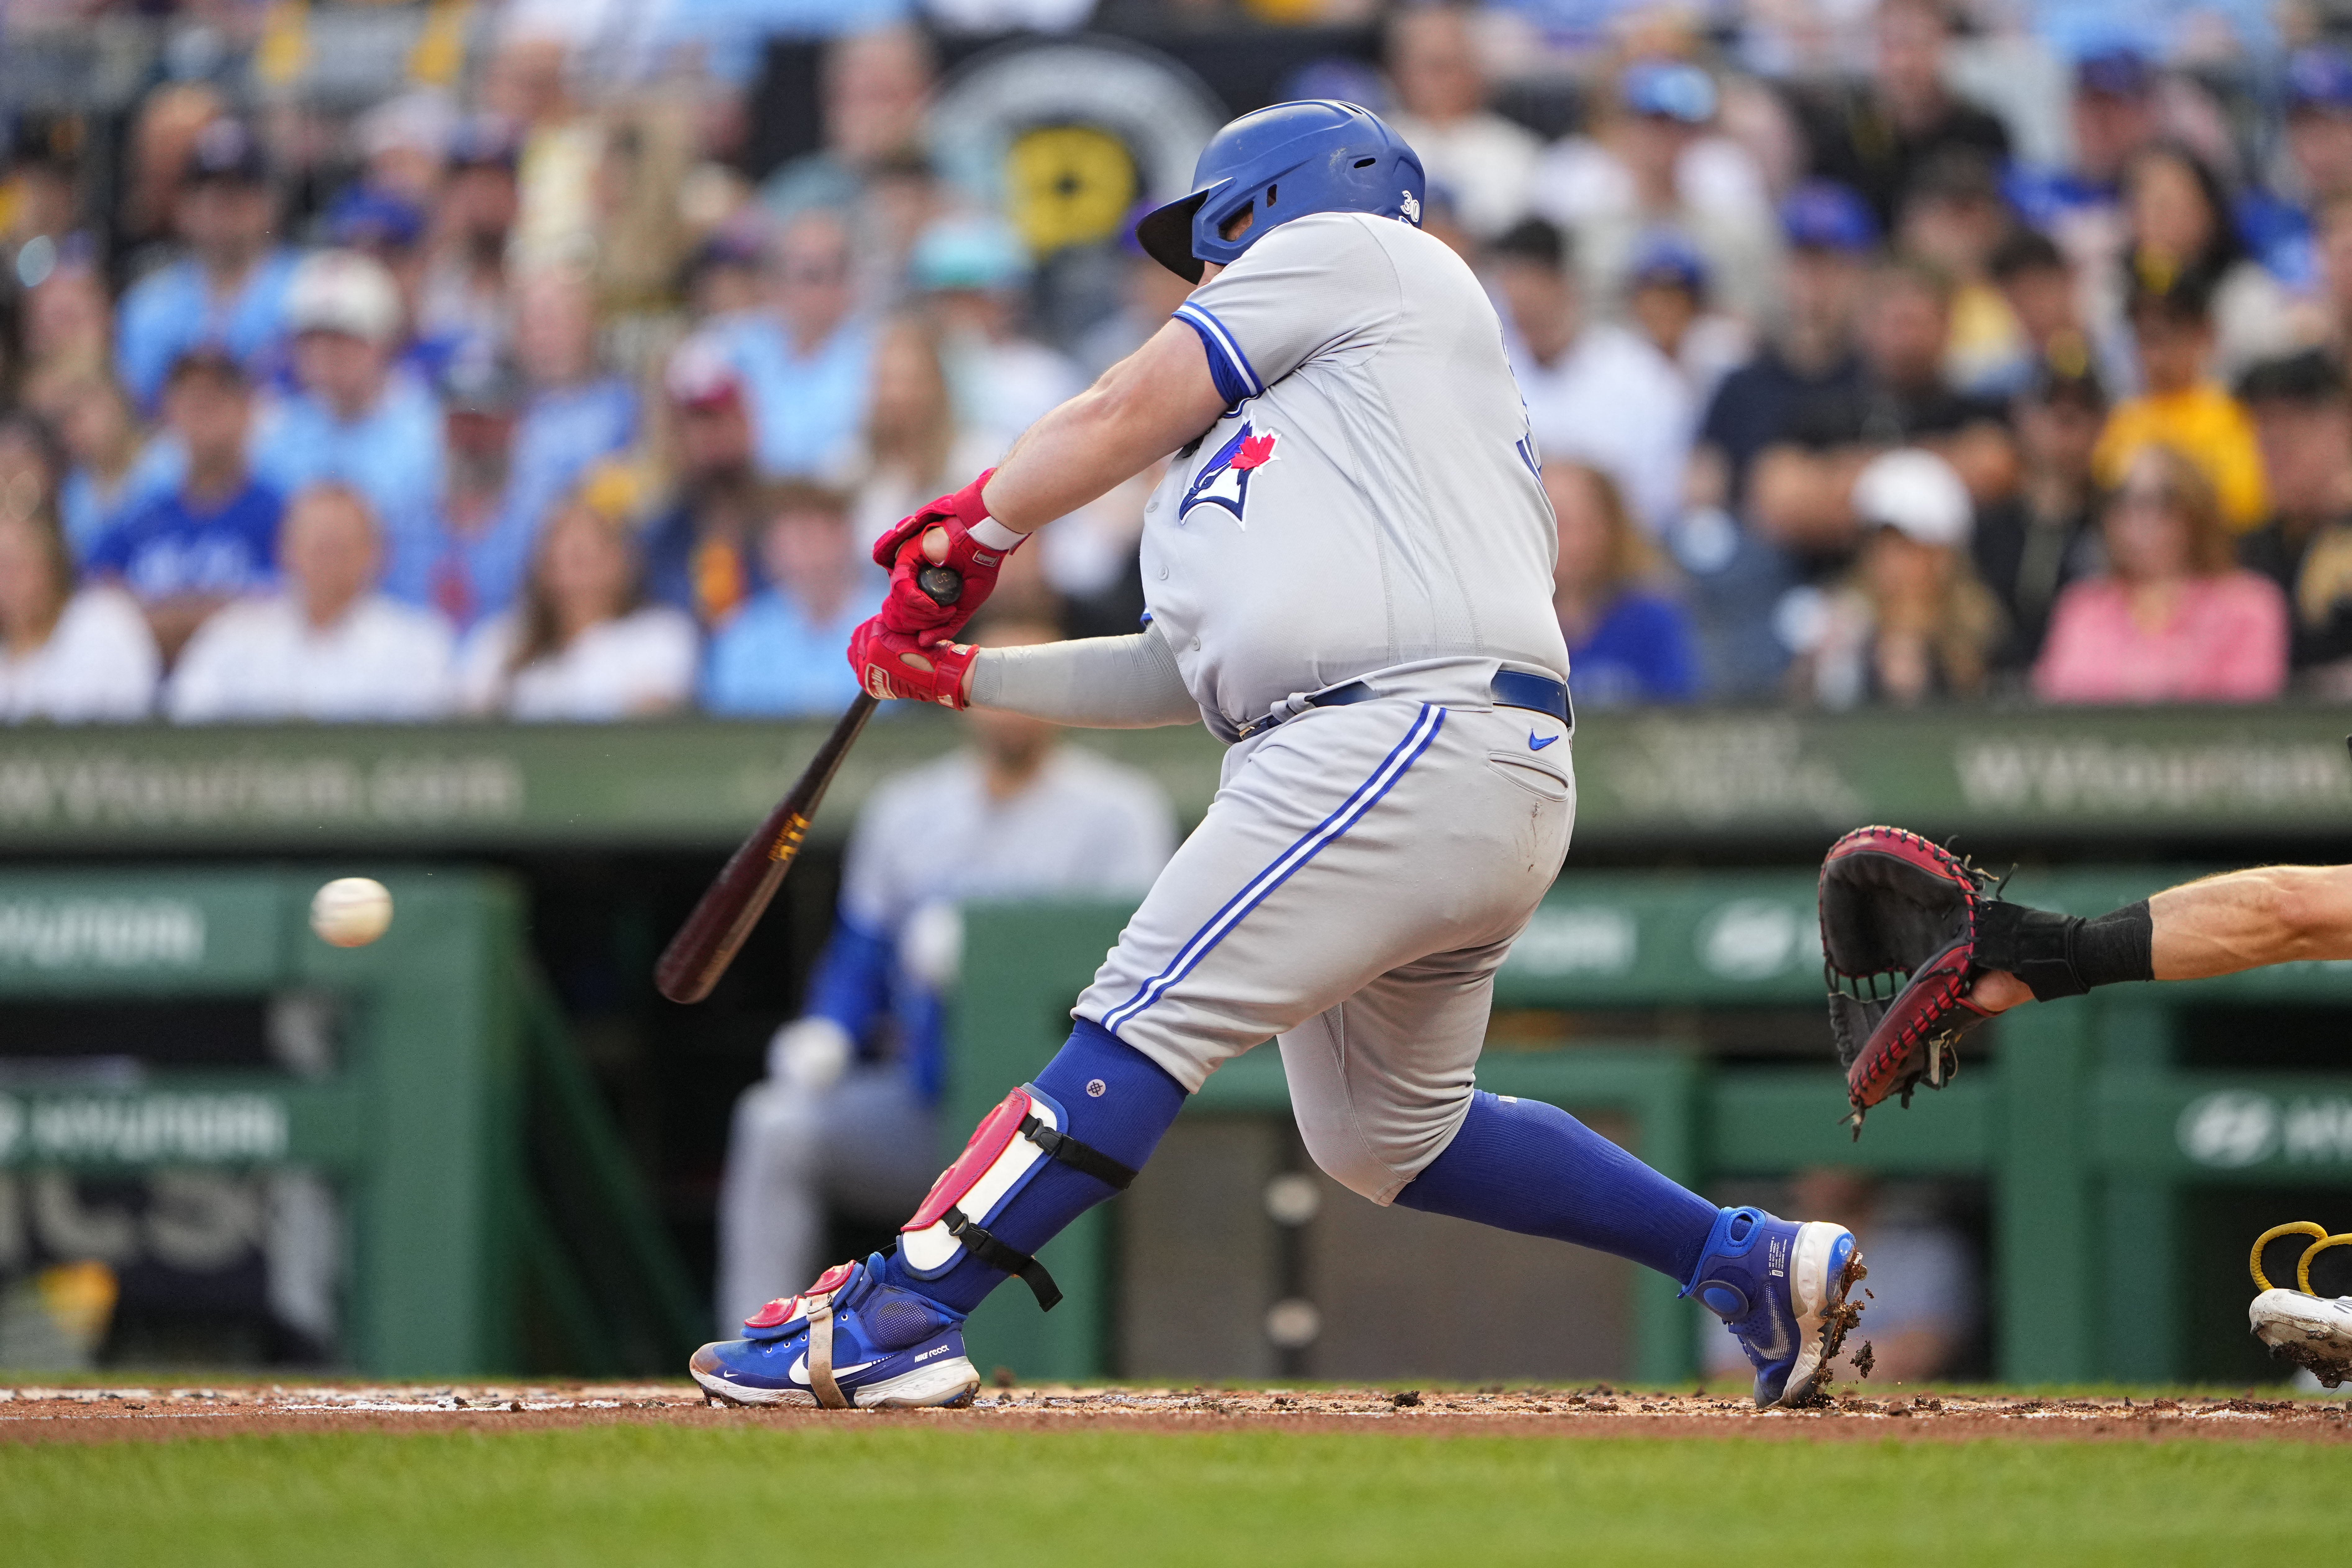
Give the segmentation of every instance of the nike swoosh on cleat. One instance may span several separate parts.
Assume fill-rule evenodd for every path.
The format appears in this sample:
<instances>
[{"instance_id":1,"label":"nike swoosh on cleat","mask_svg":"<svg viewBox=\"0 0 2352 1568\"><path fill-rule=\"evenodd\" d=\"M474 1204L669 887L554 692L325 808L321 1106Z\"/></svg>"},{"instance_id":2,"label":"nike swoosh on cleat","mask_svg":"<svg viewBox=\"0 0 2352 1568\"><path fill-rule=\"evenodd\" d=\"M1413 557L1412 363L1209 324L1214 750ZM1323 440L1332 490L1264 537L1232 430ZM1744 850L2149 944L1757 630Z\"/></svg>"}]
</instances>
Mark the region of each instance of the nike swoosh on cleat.
<instances>
[{"instance_id":1,"label":"nike swoosh on cleat","mask_svg":"<svg viewBox=\"0 0 2352 1568\"><path fill-rule=\"evenodd\" d=\"M1538 739L1531 731L1528 742L1531 750L1539 751L1555 742L1560 737L1555 736Z\"/></svg>"},{"instance_id":2,"label":"nike swoosh on cleat","mask_svg":"<svg viewBox=\"0 0 2352 1568\"><path fill-rule=\"evenodd\" d=\"M795 1384L803 1387L812 1386L807 1374L805 1355L797 1358L789 1371L788 1376ZM837 1365L833 1371L836 1379L860 1372L878 1363L875 1361L844 1366Z\"/></svg>"}]
</instances>

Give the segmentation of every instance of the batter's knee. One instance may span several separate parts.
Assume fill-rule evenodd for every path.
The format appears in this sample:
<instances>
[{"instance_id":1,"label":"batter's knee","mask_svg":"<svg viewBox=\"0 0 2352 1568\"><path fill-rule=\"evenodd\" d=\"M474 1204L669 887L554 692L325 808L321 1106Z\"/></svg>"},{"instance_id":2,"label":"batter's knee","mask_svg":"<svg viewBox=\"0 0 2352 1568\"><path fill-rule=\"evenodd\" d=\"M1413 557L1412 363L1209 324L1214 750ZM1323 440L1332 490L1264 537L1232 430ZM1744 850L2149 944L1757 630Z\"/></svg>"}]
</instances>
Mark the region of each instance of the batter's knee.
<instances>
[{"instance_id":1,"label":"batter's knee","mask_svg":"<svg viewBox=\"0 0 2352 1568\"><path fill-rule=\"evenodd\" d=\"M1298 1125L1306 1148L1318 1168L1350 1191L1385 1206L1450 1142L1469 1106L1467 1090L1456 1100L1414 1107L1388 1107L1368 1117L1354 1106L1340 1107L1339 1115L1299 1115Z\"/></svg>"}]
</instances>

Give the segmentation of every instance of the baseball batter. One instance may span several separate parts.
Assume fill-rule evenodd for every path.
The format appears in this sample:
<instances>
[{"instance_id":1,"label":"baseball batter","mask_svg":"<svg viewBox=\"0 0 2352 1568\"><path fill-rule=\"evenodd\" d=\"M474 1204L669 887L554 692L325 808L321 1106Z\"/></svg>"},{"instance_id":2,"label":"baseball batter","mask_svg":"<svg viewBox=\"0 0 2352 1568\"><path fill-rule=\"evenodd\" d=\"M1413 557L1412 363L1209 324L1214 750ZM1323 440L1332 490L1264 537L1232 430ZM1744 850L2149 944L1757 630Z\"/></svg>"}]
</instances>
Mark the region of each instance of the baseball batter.
<instances>
[{"instance_id":1,"label":"baseball batter","mask_svg":"<svg viewBox=\"0 0 2352 1568\"><path fill-rule=\"evenodd\" d=\"M1073 724L1138 726L1202 721L1230 744L1219 793L1076 1004L1069 1042L984 1121L886 1253L838 1267L747 1321L744 1338L703 1347L690 1369L716 1398L864 1407L960 1403L978 1386L961 1336L964 1316L1010 1274L1050 1308L1059 1293L1034 1254L1075 1216L1128 1184L1184 1101L1222 1063L1277 1038L1299 1128L1318 1164L1362 1196L1604 1249L1665 1272L1727 1323L1754 1361L1760 1405L1806 1400L1821 1379L1861 1268L1848 1231L1707 1204L1552 1107L1479 1093L1474 1080L1496 969L1564 860L1574 808L1566 651L1549 603L1555 531L1496 316L1468 267L1418 226L1424 182L1418 158L1374 115L1349 103L1282 103L1234 121L1203 151L1192 195L1147 216L1137 236L1154 258L1200 286L1147 345L1032 427L998 468L898 524L876 547L894 576L885 609L853 637L850 660L876 696L1008 708ZM1027 533L1174 453L1148 510L1141 559L1150 624L1136 637L984 651L951 640ZM929 563L961 574L962 597L940 607L912 580Z\"/></svg>"}]
</instances>

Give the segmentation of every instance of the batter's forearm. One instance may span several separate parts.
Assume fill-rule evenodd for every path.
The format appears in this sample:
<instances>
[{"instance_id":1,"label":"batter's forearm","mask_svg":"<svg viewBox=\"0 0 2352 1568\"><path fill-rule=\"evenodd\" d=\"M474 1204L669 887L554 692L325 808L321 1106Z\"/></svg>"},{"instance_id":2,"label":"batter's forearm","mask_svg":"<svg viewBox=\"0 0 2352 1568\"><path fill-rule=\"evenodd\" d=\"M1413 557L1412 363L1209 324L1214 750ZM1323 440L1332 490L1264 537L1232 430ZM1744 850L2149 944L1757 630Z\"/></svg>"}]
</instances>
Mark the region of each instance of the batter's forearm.
<instances>
[{"instance_id":1,"label":"batter's forearm","mask_svg":"<svg viewBox=\"0 0 2352 1568\"><path fill-rule=\"evenodd\" d=\"M1198 340L1189 328L1171 321L1135 353L1109 369L1093 386L1042 416L1018 441L996 470L982 496L991 517L1015 531L1029 532L1096 500L1211 427L1223 408Z\"/></svg>"},{"instance_id":2,"label":"batter's forearm","mask_svg":"<svg viewBox=\"0 0 2352 1568\"><path fill-rule=\"evenodd\" d=\"M973 705L1003 709L1067 724L1098 728L1139 728L1200 722L1201 711L1185 687L1173 655L1155 627L1139 635L981 650L972 666L968 694Z\"/></svg>"}]
</instances>

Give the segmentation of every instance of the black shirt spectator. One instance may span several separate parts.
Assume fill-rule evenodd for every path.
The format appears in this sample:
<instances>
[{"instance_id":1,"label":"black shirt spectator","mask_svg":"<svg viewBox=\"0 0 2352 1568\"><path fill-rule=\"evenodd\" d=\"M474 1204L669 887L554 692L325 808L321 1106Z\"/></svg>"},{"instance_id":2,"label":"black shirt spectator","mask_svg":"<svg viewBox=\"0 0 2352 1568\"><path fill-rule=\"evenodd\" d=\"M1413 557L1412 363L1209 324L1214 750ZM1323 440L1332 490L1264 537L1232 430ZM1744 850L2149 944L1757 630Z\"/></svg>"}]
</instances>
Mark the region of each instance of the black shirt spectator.
<instances>
[{"instance_id":1,"label":"black shirt spectator","mask_svg":"<svg viewBox=\"0 0 2352 1568\"><path fill-rule=\"evenodd\" d=\"M2288 596L2291 612L2290 663L2297 683L2338 700L2352 694L2352 401L2341 365L2319 350L2259 363L2242 379L2237 394L2253 416L2273 509L2270 521L2241 540L2241 562L2276 582Z\"/></svg>"},{"instance_id":2,"label":"black shirt spectator","mask_svg":"<svg viewBox=\"0 0 2352 1568\"><path fill-rule=\"evenodd\" d=\"M2078 351L2074 358L2044 363L2011 407L2022 470L2017 491L1980 508L1971 543L1977 574L2006 611L2005 634L1991 653L1995 669L2023 671L2038 658L2057 595L2071 582L2099 571L2104 560L2091 457L2108 408L2105 389Z\"/></svg>"},{"instance_id":3,"label":"black shirt spectator","mask_svg":"<svg viewBox=\"0 0 2352 1568\"><path fill-rule=\"evenodd\" d=\"M1950 25L1938 0L1883 0L1876 16L1876 71L1862 84L1832 95L1801 100L1798 105L1812 175L1852 186L1868 201L1883 226L1891 226L1915 173L1936 154L1955 148L1974 150L1997 165L2009 160L2011 142L2005 125L1993 115L1948 93L1941 74Z\"/></svg>"}]
</instances>

